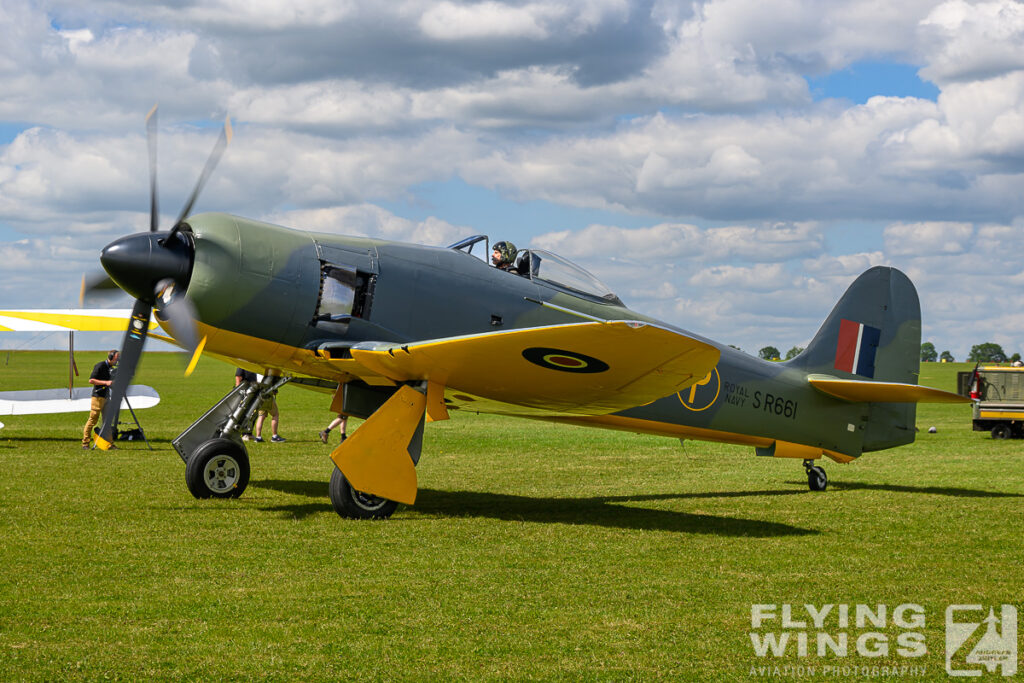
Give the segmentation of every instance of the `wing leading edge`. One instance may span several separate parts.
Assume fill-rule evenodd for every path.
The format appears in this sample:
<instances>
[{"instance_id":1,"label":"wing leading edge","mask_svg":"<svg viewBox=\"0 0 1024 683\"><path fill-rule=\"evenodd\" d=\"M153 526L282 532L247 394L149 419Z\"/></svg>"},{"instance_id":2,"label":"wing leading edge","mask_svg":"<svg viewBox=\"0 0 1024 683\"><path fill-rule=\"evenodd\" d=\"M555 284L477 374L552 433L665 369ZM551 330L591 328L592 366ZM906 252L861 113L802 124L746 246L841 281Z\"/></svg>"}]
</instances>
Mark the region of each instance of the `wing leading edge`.
<instances>
[{"instance_id":1,"label":"wing leading edge","mask_svg":"<svg viewBox=\"0 0 1024 683\"><path fill-rule=\"evenodd\" d=\"M605 414L650 402L686 388L708 374L718 362L720 351L708 343L652 324L630 321L577 323L464 336L406 344L368 343L354 345L350 353L359 364L396 382L426 380L453 390L497 401L563 414L590 415Z\"/></svg>"}]
</instances>

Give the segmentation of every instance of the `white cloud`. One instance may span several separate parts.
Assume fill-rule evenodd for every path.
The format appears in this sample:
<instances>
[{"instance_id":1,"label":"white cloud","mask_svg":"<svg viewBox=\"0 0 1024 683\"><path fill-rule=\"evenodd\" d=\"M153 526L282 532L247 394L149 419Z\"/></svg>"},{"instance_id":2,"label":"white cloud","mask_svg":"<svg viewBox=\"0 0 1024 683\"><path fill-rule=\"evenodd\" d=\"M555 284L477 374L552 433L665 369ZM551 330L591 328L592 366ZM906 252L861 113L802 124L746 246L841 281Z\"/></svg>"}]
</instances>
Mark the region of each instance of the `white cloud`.
<instances>
[{"instance_id":1,"label":"white cloud","mask_svg":"<svg viewBox=\"0 0 1024 683\"><path fill-rule=\"evenodd\" d=\"M962 0L951 0L940 5L919 22L922 50L927 63L921 72L924 77L942 84L965 79L984 79L1024 67L1024 6L1012 0L1001 0L994 2L966 2Z\"/></svg>"},{"instance_id":2,"label":"white cloud","mask_svg":"<svg viewBox=\"0 0 1024 683\"><path fill-rule=\"evenodd\" d=\"M271 214L263 217L266 221L297 229L341 235L369 237L394 241L402 241L435 246L446 246L467 235L470 230L454 226L433 216L421 221L412 221L395 215L377 206L366 204L361 205L289 211Z\"/></svg>"},{"instance_id":3,"label":"white cloud","mask_svg":"<svg viewBox=\"0 0 1024 683\"><path fill-rule=\"evenodd\" d=\"M538 4L522 6L513 6L498 2L486 1L470 5L443 2L426 10L419 21L420 28L428 37L438 40L473 40L514 37L532 39L542 39L548 36L545 19L554 13L553 8Z\"/></svg>"},{"instance_id":4,"label":"white cloud","mask_svg":"<svg viewBox=\"0 0 1024 683\"><path fill-rule=\"evenodd\" d=\"M886 252L894 256L903 256L908 255L925 256L939 254L961 254L969 251L974 233L974 225L967 223L923 222L921 223L897 223L887 226L885 230Z\"/></svg>"}]
</instances>

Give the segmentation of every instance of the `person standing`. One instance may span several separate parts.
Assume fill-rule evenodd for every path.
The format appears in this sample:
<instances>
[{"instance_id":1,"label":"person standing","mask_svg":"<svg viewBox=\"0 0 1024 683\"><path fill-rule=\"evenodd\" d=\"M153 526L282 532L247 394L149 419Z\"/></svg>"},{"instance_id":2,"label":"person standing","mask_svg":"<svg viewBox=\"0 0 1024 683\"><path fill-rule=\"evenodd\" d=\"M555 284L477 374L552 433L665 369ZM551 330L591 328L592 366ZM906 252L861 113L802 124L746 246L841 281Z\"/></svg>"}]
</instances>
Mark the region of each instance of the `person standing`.
<instances>
[{"instance_id":1,"label":"person standing","mask_svg":"<svg viewBox=\"0 0 1024 683\"><path fill-rule=\"evenodd\" d=\"M328 443L329 434L333 428L340 426L341 438L341 442L346 441L347 421L347 417L339 413L329 424L325 429L319 433L320 440L325 444Z\"/></svg>"},{"instance_id":2,"label":"person standing","mask_svg":"<svg viewBox=\"0 0 1024 683\"><path fill-rule=\"evenodd\" d=\"M237 387L244 381L257 382L258 378L256 373L237 367L235 375L235 386ZM251 425L246 425L241 437L243 441L247 442L252 440Z\"/></svg>"},{"instance_id":3,"label":"person standing","mask_svg":"<svg viewBox=\"0 0 1024 683\"><path fill-rule=\"evenodd\" d=\"M98 422L109 397L109 389L112 384L112 370L119 360L119 351L115 349L108 352L106 359L96 364L93 369L89 379L89 384L93 387L92 391L89 416L83 431L82 444L82 449L90 449L92 440L92 431Z\"/></svg>"},{"instance_id":4,"label":"person standing","mask_svg":"<svg viewBox=\"0 0 1024 683\"><path fill-rule=\"evenodd\" d=\"M262 400L257 411L257 417L253 429L252 441L259 443L263 443L262 428L268 413L271 417L271 428L272 434L270 441L274 443L281 443L287 440L278 434L279 420L279 412L276 400L276 390L267 398ZM235 385L237 386L243 381L258 381L257 374L237 367L235 377ZM245 435L243 433L243 440L247 440Z\"/></svg>"}]
</instances>

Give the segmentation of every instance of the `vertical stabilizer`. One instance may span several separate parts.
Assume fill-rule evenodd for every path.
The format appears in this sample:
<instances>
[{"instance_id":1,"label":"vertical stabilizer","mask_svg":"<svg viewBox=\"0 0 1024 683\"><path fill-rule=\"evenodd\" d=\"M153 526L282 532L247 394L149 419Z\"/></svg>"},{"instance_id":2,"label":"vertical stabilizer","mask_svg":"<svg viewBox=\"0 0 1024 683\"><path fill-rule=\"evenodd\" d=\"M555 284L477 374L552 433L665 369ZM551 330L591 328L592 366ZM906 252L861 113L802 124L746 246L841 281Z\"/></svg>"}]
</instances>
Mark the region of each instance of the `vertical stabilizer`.
<instances>
[{"instance_id":1,"label":"vertical stabilizer","mask_svg":"<svg viewBox=\"0 0 1024 683\"><path fill-rule=\"evenodd\" d=\"M823 374L845 379L894 382L913 384L918 382L921 331L919 298L911 281L901 271L888 267L874 267L860 275L847 290L825 321L803 353L787 363L789 367L811 374ZM916 405L912 403L870 403L870 411L862 450L871 451L912 442L914 438Z\"/></svg>"}]
</instances>

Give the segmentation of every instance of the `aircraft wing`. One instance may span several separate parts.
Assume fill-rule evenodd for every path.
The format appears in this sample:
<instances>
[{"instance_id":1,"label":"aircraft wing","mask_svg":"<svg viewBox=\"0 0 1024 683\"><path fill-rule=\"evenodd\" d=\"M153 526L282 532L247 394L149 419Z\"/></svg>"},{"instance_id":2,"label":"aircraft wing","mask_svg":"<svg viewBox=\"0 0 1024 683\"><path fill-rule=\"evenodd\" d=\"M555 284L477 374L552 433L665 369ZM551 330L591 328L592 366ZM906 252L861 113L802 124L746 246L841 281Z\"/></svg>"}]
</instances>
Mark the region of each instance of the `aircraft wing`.
<instances>
[{"instance_id":1,"label":"aircraft wing","mask_svg":"<svg viewBox=\"0 0 1024 683\"><path fill-rule=\"evenodd\" d=\"M807 380L816 389L831 396L852 402L931 403L970 403L971 399L957 394L919 385L889 382L840 379L824 375L810 375Z\"/></svg>"},{"instance_id":2,"label":"aircraft wing","mask_svg":"<svg viewBox=\"0 0 1024 683\"><path fill-rule=\"evenodd\" d=\"M0 310L0 331L12 331L16 332L31 331L124 331L131 314L131 309L40 309L38 310ZM155 327L157 323L153 322L150 327Z\"/></svg>"},{"instance_id":3,"label":"aircraft wing","mask_svg":"<svg viewBox=\"0 0 1024 683\"><path fill-rule=\"evenodd\" d=\"M359 364L394 381L428 380L451 390L506 403L565 414L605 414L647 403L684 389L707 375L716 366L721 352L715 347L692 337L648 323L628 321L578 323L487 333L404 344L386 343L364 343L353 346L350 353Z\"/></svg>"},{"instance_id":4,"label":"aircraft wing","mask_svg":"<svg viewBox=\"0 0 1024 683\"><path fill-rule=\"evenodd\" d=\"M70 396L67 389L55 389L0 392L0 415L14 415L47 414L75 412L89 412L91 402L91 387L81 387L73 390ZM131 408L137 410L157 405L160 400L159 394L151 387L144 385L134 385L129 387L121 408L127 410L129 402Z\"/></svg>"}]
</instances>

